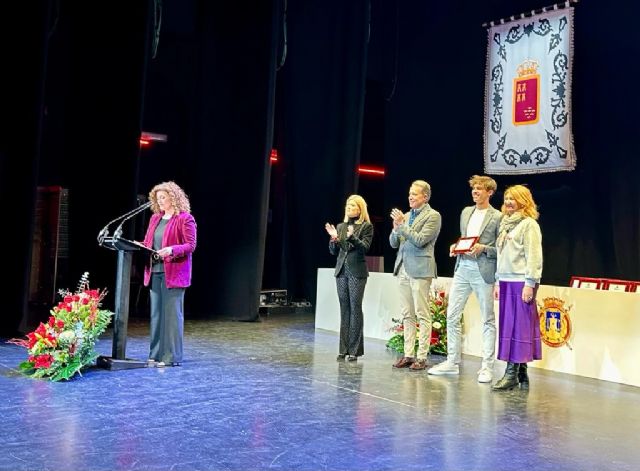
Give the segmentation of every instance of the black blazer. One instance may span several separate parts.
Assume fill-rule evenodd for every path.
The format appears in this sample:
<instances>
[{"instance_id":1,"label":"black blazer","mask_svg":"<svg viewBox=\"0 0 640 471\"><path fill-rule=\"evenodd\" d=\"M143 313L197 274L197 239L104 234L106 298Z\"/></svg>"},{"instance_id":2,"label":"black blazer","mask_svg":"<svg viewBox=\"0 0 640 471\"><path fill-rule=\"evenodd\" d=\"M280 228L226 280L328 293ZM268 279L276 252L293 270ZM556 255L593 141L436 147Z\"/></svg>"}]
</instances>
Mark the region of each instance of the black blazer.
<instances>
[{"instance_id":1,"label":"black blazer","mask_svg":"<svg viewBox=\"0 0 640 471\"><path fill-rule=\"evenodd\" d=\"M348 223L341 223L337 225L338 240L329 242L329 250L332 255L338 255L334 275L338 276L345 264L348 268L350 273L357 278L365 278L369 276L365 256L370 247L373 235L373 227L371 223L365 221L361 224L354 224L354 234L349 238L346 237L348 227Z\"/></svg>"}]
</instances>

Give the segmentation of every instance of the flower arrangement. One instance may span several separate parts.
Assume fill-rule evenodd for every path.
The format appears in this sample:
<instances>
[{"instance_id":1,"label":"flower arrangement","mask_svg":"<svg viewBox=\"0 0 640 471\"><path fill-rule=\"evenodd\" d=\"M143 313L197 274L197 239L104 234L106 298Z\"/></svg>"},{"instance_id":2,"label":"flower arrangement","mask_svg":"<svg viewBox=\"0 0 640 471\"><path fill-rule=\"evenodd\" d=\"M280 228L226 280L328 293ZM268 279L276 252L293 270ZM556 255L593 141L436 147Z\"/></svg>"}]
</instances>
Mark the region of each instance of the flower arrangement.
<instances>
[{"instance_id":1,"label":"flower arrangement","mask_svg":"<svg viewBox=\"0 0 640 471\"><path fill-rule=\"evenodd\" d=\"M447 293L436 286L432 284L429 300L429 306L432 316L432 328L430 342L430 352L445 355L447 354L447 322L446 315L448 303L448 297ZM389 330L394 334L387 342L386 347L399 353L404 353L404 328L402 319L398 319L392 318L393 325ZM416 335L416 352L418 347L418 335ZM419 332L419 326L417 323L416 328L418 334Z\"/></svg>"},{"instance_id":2,"label":"flower arrangement","mask_svg":"<svg viewBox=\"0 0 640 471\"><path fill-rule=\"evenodd\" d=\"M72 293L67 290L60 290L63 300L51 310L48 322L39 324L35 331L28 333L25 339L10 339L10 343L27 348L28 359L19 365L21 372L35 378L46 378L52 381L68 380L94 361L98 355L94 350L95 342L108 326L113 313L109 311L100 309L101 302L106 295L106 290L89 290L88 271L82 276L76 292Z\"/></svg>"}]
</instances>

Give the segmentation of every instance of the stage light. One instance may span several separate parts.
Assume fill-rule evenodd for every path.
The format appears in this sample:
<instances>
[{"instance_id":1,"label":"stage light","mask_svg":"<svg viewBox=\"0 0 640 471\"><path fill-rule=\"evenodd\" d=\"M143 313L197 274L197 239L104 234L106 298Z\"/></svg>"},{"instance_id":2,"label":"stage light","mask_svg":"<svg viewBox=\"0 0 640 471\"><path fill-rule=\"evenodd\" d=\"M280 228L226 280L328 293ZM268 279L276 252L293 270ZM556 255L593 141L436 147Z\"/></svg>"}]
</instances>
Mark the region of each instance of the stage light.
<instances>
[{"instance_id":1,"label":"stage light","mask_svg":"<svg viewBox=\"0 0 640 471\"><path fill-rule=\"evenodd\" d=\"M270 162L277 162L278 160L278 153L277 149L272 149L270 155Z\"/></svg>"},{"instance_id":2,"label":"stage light","mask_svg":"<svg viewBox=\"0 0 640 471\"><path fill-rule=\"evenodd\" d=\"M165 134L155 133L151 132L143 131L141 133L140 139L142 140L158 142L167 142L168 138L169 137Z\"/></svg>"},{"instance_id":3,"label":"stage light","mask_svg":"<svg viewBox=\"0 0 640 471\"><path fill-rule=\"evenodd\" d=\"M358 172L359 174L363 174L379 176L384 176L385 172L384 168L380 168L363 166L359 166L358 168Z\"/></svg>"},{"instance_id":4,"label":"stage light","mask_svg":"<svg viewBox=\"0 0 640 471\"><path fill-rule=\"evenodd\" d=\"M167 142L168 136L165 134L154 133L145 131L142 131L139 141L141 147L149 147L152 142Z\"/></svg>"}]
</instances>

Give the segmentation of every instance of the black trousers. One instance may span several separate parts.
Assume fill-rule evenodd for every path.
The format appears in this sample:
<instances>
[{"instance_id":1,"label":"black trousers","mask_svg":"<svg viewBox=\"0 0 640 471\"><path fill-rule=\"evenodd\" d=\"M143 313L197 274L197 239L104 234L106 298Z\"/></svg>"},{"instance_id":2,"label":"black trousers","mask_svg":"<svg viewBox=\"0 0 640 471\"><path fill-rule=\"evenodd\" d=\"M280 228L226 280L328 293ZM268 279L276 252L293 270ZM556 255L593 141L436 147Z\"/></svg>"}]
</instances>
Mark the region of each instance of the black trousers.
<instances>
[{"instance_id":1,"label":"black trousers","mask_svg":"<svg viewBox=\"0 0 640 471\"><path fill-rule=\"evenodd\" d=\"M337 289L341 315L339 353L356 356L362 356L364 352L363 317L362 304L367 278L357 278L352 276L347 270L343 269L336 278Z\"/></svg>"},{"instance_id":2,"label":"black trousers","mask_svg":"<svg viewBox=\"0 0 640 471\"><path fill-rule=\"evenodd\" d=\"M183 361L184 302L185 288L166 288L165 273L152 273L150 297L151 303L150 326L150 351L149 358L169 364L174 363L179 363Z\"/></svg>"}]
</instances>

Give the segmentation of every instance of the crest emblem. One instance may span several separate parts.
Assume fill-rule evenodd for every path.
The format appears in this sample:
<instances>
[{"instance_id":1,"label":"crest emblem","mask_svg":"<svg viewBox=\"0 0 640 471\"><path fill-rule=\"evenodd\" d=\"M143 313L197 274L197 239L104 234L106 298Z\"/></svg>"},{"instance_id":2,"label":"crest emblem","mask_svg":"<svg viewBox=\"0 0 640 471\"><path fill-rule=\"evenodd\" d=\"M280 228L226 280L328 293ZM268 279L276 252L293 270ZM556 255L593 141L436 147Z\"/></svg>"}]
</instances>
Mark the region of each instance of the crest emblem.
<instances>
[{"instance_id":1,"label":"crest emblem","mask_svg":"<svg viewBox=\"0 0 640 471\"><path fill-rule=\"evenodd\" d=\"M571 347L568 341L571 335L572 327L569 311L571 307L564 307L565 301L558 298L550 297L543 299L543 303L538 310L540 326L541 336L542 341L549 347L557 348L566 344L570 349Z\"/></svg>"},{"instance_id":2,"label":"crest emblem","mask_svg":"<svg viewBox=\"0 0 640 471\"><path fill-rule=\"evenodd\" d=\"M538 62L534 60L527 60L518 66L517 71L517 76L513 80L513 96L512 119L515 126L521 125L536 124L539 120L540 98L540 76L538 72Z\"/></svg>"}]
</instances>

